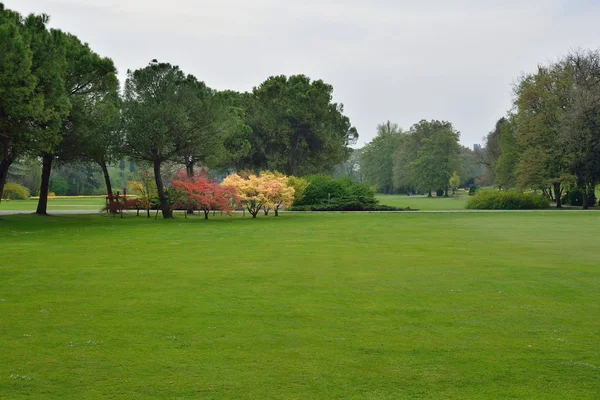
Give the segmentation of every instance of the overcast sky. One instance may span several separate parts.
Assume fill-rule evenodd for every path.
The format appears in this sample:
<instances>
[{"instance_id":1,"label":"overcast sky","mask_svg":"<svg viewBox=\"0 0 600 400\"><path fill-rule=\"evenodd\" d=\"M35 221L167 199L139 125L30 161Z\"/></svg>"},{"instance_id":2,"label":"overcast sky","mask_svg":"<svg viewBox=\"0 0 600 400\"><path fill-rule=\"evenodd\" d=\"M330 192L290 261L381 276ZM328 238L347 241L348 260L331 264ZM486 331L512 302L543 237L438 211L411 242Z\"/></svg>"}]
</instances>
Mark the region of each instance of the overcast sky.
<instances>
[{"instance_id":1,"label":"overcast sky","mask_svg":"<svg viewBox=\"0 0 600 400\"><path fill-rule=\"evenodd\" d=\"M248 91L271 75L304 73L314 79L322 79L333 85L335 101L344 103L346 113L360 132L360 146L374 138L377 124L389 119L406 129L421 119L442 119L450 121L461 133L461 142L469 146L479 142L510 107L512 85L521 73L533 71L538 63L551 61L575 48L600 48L600 0L298 0L0 0L9 8L25 13L34 12L51 14L51 25L77 35L101 55L113 58L123 80L127 69L143 67L153 58L179 65L185 72L193 74L213 88Z\"/></svg>"}]
</instances>

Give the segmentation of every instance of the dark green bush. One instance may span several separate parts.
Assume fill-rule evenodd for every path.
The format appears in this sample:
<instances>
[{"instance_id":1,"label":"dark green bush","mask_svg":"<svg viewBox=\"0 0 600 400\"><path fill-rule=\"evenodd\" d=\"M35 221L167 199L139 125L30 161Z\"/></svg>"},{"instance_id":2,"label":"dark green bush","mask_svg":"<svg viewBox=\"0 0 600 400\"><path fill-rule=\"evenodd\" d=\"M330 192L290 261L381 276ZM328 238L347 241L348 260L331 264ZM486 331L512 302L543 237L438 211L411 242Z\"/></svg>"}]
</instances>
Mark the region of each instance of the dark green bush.
<instances>
[{"instance_id":1,"label":"dark green bush","mask_svg":"<svg viewBox=\"0 0 600 400\"><path fill-rule=\"evenodd\" d=\"M374 190L368 186L363 184L354 182L348 178L334 179L327 176L312 176L307 179L309 184L304 193L302 199L294 204L289 210L294 211L398 211L405 210L393 207L381 205L375 197Z\"/></svg>"},{"instance_id":2,"label":"dark green bush","mask_svg":"<svg viewBox=\"0 0 600 400\"><path fill-rule=\"evenodd\" d=\"M584 191L578 188L576 188L569 191L566 195L564 199L564 203L573 206L583 206L583 201ZM588 204L590 207L594 206L596 202L596 198L595 193L588 193Z\"/></svg>"},{"instance_id":3,"label":"dark green bush","mask_svg":"<svg viewBox=\"0 0 600 400\"><path fill-rule=\"evenodd\" d=\"M480 191L468 201L466 207L467 209L510 210L539 209L550 208L550 201L544 196L527 193L492 191Z\"/></svg>"},{"instance_id":4,"label":"dark green bush","mask_svg":"<svg viewBox=\"0 0 600 400\"><path fill-rule=\"evenodd\" d=\"M474 184L469 188L469 196L474 196L479 190L479 186Z\"/></svg>"},{"instance_id":5,"label":"dark green bush","mask_svg":"<svg viewBox=\"0 0 600 400\"><path fill-rule=\"evenodd\" d=\"M439 197L443 197L444 195L444 189L437 189L436 192L436 196Z\"/></svg>"},{"instance_id":6,"label":"dark green bush","mask_svg":"<svg viewBox=\"0 0 600 400\"><path fill-rule=\"evenodd\" d=\"M52 177L50 181L49 187L50 191L54 192L57 196L65 196L69 194L69 183L65 178L59 177Z\"/></svg>"},{"instance_id":7,"label":"dark green bush","mask_svg":"<svg viewBox=\"0 0 600 400\"><path fill-rule=\"evenodd\" d=\"M351 203L359 203L365 206L373 206L378 204L373 189L363 184L354 182L349 179L336 179L326 176L312 176L307 179L309 184L304 193L302 199L295 203L294 206L301 206L331 204L336 202Z\"/></svg>"},{"instance_id":8,"label":"dark green bush","mask_svg":"<svg viewBox=\"0 0 600 400\"><path fill-rule=\"evenodd\" d=\"M359 203L339 203L335 204L308 205L304 206L294 206L288 209L290 211L311 211L315 212L338 211L416 211L409 208L399 208L391 206L383 205L378 204L374 206L366 207Z\"/></svg>"},{"instance_id":9,"label":"dark green bush","mask_svg":"<svg viewBox=\"0 0 600 400\"><path fill-rule=\"evenodd\" d=\"M22 185L15 183L8 183L4 185L4 190L2 198L9 200L27 200L30 196L30 192L27 188Z\"/></svg>"}]
</instances>

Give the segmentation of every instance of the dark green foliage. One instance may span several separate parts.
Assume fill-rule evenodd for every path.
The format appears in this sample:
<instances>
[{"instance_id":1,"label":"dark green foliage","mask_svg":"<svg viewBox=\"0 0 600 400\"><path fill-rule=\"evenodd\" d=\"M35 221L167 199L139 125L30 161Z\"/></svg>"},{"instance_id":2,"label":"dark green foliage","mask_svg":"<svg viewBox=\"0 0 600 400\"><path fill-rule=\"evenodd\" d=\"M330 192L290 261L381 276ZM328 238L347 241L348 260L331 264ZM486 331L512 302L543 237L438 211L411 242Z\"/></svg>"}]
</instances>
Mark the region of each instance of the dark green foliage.
<instances>
[{"instance_id":1,"label":"dark green foliage","mask_svg":"<svg viewBox=\"0 0 600 400\"><path fill-rule=\"evenodd\" d=\"M385 205L378 204L371 206L367 206L357 201L348 201L340 200L338 201L333 201L329 204L298 206L294 206L289 209L289 211L307 211L316 212L339 211L418 211L409 208L411 207L401 208Z\"/></svg>"},{"instance_id":2,"label":"dark green foliage","mask_svg":"<svg viewBox=\"0 0 600 400\"><path fill-rule=\"evenodd\" d=\"M14 200L25 200L29 199L30 195L29 190L25 187L19 184L15 183L7 183L4 188L3 199Z\"/></svg>"},{"instance_id":3,"label":"dark green foliage","mask_svg":"<svg viewBox=\"0 0 600 400\"><path fill-rule=\"evenodd\" d=\"M474 196L479 190L479 186L474 184L469 189L469 196Z\"/></svg>"},{"instance_id":4,"label":"dark green foliage","mask_svg":"<svg viewBox=\"0 0 600 400\"><path fill-rule=\"evenodd\" d=\"M269 78L250 93L238 96L239 105L245 109L246 123L253 130L249 138L251 145L251 152L238 162L238 168L276 170L289 175L299 176L333 170L338 165L347 160L350 154L349 146L355 143L358 137L356 129L352 126L348 117L344 115L344 105L333 102L333 87L321 80L313 80L303 75L286 76L280 75Z\"/></svg>"},{"instance_id":5,"label":"dark green foliage","mask_svg":"<svg viewBox=\"0 0 600 400\"><path fill-rule=\"evenodd\" d=\"M564 198L564 203L573 206L583 206L583 201L584 191L579 188L575 188L567 192ZM591 206L595 205L597 199L596 198L595 193L591 192L593 193L588 193L588 205Z\"/></svg>"},{"instance_id":6,"label":"dark green foliage","mask_svg":"<svg viewBox=\"0 0 600 400\"><path fill-rule=\"evenodd\" d=\"M514 210L537 209L544 209L550 207L550 203L547 197L528 193L493 191L480 191L477 195L467 201L466 209L493 210Z\"/></svg>"},{"instance_id":7,"label":"dark green foliage","mask_svg":"<svg viewBox=\"0 0 600 400\"><path fill-rule=\"evenodd\" d=\"M444 195L444 189L442 188L440 188L436 190L436 196L439 197L443 197Z\"/></svg>"},{"instance_id":8,"label":"dark green foliage","mask_svg":"<svg viewBox=\"0 0 600 400\"><path fill-rule=\"evenodd\" d=\"M58 196L64 196L68 195L69 189L69 181L63 177L53 177L50 181L49 190Z\"/></svg>"},{"instance_id":9,"label":"dark green foliage","mask_svg":"<svg viewBox=\"0 0 600 400\"><path fill-rule=\"evenodd\" d=\"M309 186L307 187L301 200L295 203L290 211L393 211L404 210L399 208L381 205L375 197L374 190L365 184L353 182L350 178L333 179L332 177L317 175L308 178Z\"/></svg>"},{"instance_id":10,"label":"dark green foliage","mask_svg":"<svg viewBox=\"0 0 600 400\"><path fill-rule=\"evenodd\" d=\"M308 178L309 184L305 191L302 199L293 205L299 206L330 204L333 202L358 202L366 206L373 206L377 204L374 191L366 185L353 182L349 178L336 179L326 176L319 175Z\"/></svg>"}]
</instances>

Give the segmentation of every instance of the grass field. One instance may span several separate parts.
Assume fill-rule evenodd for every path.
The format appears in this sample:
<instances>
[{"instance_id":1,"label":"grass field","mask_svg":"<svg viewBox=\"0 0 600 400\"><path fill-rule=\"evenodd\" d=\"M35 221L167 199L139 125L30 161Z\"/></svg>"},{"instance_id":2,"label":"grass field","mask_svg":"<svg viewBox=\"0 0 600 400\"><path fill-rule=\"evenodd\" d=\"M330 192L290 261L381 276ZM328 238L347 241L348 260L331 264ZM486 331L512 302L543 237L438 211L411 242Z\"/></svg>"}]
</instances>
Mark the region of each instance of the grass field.
<instances>
[{"instance_id":1,"label":"grass field","mask_svg":"<svg viewBox=\"0 0 600 400\"><path fill-rule=\"evenodd\" d=\"M461 193L455 197L448 198L438 197L429 198L425 196L387 195L380 194L376 195L381 204L386 205L404 208L409 207L412 209L427 210L461 210L465 209L466 203L469 197L466 193Z\"/></svg>"},{"instance_id":2,"label":"grass field","mask_svg":"<svg viewBox=\"0 0 600 400\"><path fill-rule=\"evenodd\" d=\"M105 206L105 200L102 198L80 198L74 197L71 199L60 199L48 198L48 210L58 211L59 210L84 210L97 211L101 209ZM0 211L35 211L37 207L38 201L36 200L13 200L11 201L3 200L0 204Z\"/></svg>"},{"instance_id":3,"label":"grass field","mask_svg":"<svg viewBox=\"0 0 600 400\"><path fill-rule=\"evenodd\" d=\"M491 214L287 214L281 217L192 219L158 220L127 216L124 220L100 215L41 217L30 215L0 217L0 399L531 399L598 399L600 384L600 266L597 243L600 236L599 214L542 212Z\"/></svg>"}]
</instances>

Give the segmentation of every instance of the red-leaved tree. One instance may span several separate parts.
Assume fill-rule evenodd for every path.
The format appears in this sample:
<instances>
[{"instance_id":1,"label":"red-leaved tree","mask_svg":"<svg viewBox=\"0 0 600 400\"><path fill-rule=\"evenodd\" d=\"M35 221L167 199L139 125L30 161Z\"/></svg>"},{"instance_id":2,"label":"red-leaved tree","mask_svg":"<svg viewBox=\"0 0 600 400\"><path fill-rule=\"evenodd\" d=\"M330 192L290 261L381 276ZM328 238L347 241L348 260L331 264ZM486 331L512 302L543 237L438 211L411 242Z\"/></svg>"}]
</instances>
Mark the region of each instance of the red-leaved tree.
<instances>
[{"instance_id":1,"label":"red-leaved tree","mask_svg":"<svg viewBox=\"0 0 600 400\"><path fill-rule=\"evenodd\" d=\"M202 210L207 220L210 211L222 211L232 216L232 209L239 200L236 189L232 186L224 186L220 185L216 182L203 177L191 177L193 178L179 179L172 182L172 189L178 192L178 200L174 206L177 208L182 208L190 210Z\"/></svg>"}]
</instances>

